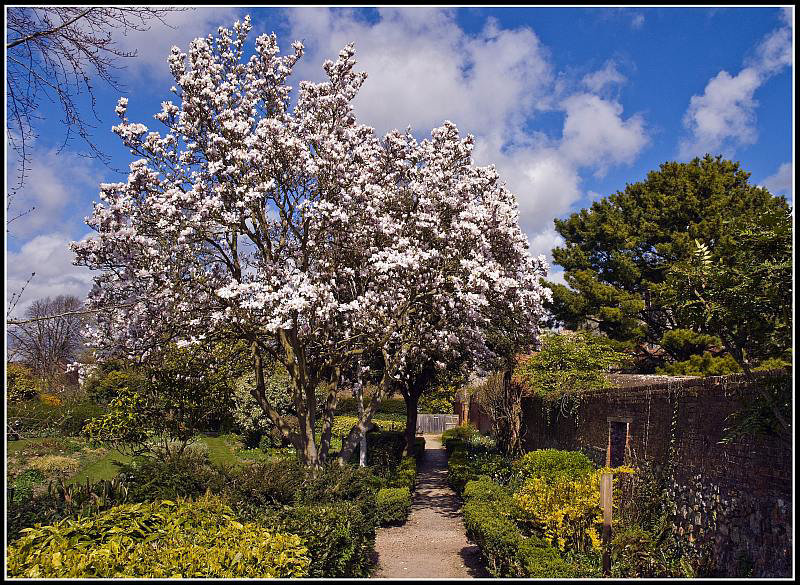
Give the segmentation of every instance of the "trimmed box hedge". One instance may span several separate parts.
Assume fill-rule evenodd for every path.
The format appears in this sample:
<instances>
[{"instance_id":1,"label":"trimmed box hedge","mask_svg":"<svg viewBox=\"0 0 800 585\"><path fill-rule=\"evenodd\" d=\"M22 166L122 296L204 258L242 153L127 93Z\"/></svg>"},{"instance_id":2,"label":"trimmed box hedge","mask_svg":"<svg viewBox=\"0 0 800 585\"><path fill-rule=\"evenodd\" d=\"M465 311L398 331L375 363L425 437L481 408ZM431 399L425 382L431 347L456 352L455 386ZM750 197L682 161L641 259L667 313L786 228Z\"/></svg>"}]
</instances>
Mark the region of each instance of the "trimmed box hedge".
<instances>
[{"instance_id":1,"label":"trimmed box hedge","mask_svg":"<svg viewBox=\"0 0 800 585\"><path fill-rule=\"evenodd\" d=\"M381 526L398 525L404 523L408 517L411 507L412 501L412 497L411 493L407 487L398 487L396 488L385 488L380 490L377 495L377 504L379 521Z\"/></svg>"}]
</instances>

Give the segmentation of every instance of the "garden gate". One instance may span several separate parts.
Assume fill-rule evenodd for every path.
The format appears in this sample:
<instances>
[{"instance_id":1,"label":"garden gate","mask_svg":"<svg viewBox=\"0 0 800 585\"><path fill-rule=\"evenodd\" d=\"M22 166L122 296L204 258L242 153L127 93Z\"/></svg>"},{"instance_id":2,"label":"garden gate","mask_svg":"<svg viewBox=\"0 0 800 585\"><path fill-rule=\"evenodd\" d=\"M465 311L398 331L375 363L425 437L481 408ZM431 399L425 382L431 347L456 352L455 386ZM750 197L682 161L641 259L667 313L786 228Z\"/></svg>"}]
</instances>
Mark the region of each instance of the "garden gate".
<instances>
[{"instance_id":1,"label":"garden gate","mask_svg":"<svg viewBox=\"0 0 800 585\"><path fill-rule=\"evenodd\" d=\"M459 422L459 415L445 414L417 414L417 425L416 432L419 434L440 434L446 430L458 426Z\"/></svg>"}]
</instances>

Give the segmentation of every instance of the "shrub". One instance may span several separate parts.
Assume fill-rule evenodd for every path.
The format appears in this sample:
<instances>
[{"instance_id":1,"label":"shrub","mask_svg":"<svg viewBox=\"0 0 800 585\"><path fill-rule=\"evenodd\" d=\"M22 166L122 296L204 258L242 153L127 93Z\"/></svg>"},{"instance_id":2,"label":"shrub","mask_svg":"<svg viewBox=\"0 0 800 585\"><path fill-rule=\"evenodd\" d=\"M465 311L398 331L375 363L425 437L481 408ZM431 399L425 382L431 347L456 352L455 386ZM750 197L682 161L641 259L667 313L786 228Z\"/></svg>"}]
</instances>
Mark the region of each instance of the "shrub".
<instances>
[{"instance_id":1,"label":"shrub","mask_svg":"<svg viewBox=\"0 0 800 585\"><path fill-rule=\"evenodd\" d=\"M76 520L68 518L49 526L30 529L9 547L7 558L8 574L15 577L154 577L302 577L307 575L309 561L306 549L297 535L271 533L253 523L243 524L236 521L231 512L218 498L207 497L195 502L162 501L149 504L131 504L121 505L96 515Z\"/></svg>"},{"instance_id":2,"label":"shrub","mask_svg":"<svg viewBox=\"0 0 800 585\"><path fill-rule=\"evenodd\" d=\"M390 431L371 431L366 433L367 443L367 466L374 468L376 473L385 476L400 463L405 446L405 440L404 433L400 431ZM360 445L357 445L350 460L354 463L359 461Z\"/></svg>"},{"instance_id":3,"label":"shrub","mask_svg":"<svg viewBox=\"0 0 800 585\"><path fill-rule=\"evenodd\" d=\"M466 451L467 443L463 439L456 437L452 437L443 439L443 445L445 449L447 456L449 457L456 451Z\"/></svg>"},{"instance_id":4,"label":"shrub","mask_svg":"<svg viewBox=\"0 0 800 585\"><path fill-rule=\"evenodd\" d=\"M472 464L467 458L467 452L462 449L453 452L448 461L447 476L448 485L460 496L467 482L477 478L477 474Z\"/></svg>"},{"instance_id":5,"label":"shrub","mask_svg":"<svg viewBox=\"0 0 800 585\"><path fill-rule=\"evenodd\" d=\"M11 403L7 404L7 426L17 438L27 438L61 436L78 436L87 422L103 413L104 408L87 400L74 397L63 400L61 405L46 404L37 399Z\"/></svg>"},{"instance_id":6,"label":"shrub","mask_svg":"<svg viewBox=\"0 0 800 585\"><path fill-rule=\"evenodd\" d=\"M83 389L92 401L97 403L106 404L118 396L124 388L137 389L141 388L147 383L141 372L120 362L112 361L95 368L87 377L83 384Z\"/></svg>"},{"instance_id":7,"label":"shrub","mask_svg":"<svg viewBox=\"0 0 800 585\"><path fill-rule=\"evenodd\" d=\"M578 452L545 450L528 453L515 464L516 478L524 481L513 497L520 514L519 518L537 533L564 550L568 548L578 551L600 550L600 540L597 526L602 520L600 504L600 485L602 473L608 472L629 473L631 468L600 469L593 472L591 463L586 456Z\"/></svg>"},{"instance_id":8,"label":"shrub","mask_svg":"<svg viewBox=\"0 0 800 585\"><path fill-rule=\"evenodd\" d=\"M523 539L518 552L518 560L521 571L521 576L532 578L571 578L583 576L579 568L562 558L558 550L540 539L534 537Z\"/></svg>"},{"instance_id":9,"label":"shrub","mask_svg":"<svg viewBox=\"0 0 800 585\"><path fill-rule=\"evenodd\" d=\"M479 499L471 499L463 506L463 516L467 536L478 545L486 562L488 571L495 577L506 577L519 576L521 572L517 555L523 541L523 537L518 527L508 516L504 514L502 509L490 502L483 501Z\"/></svg>"},{"instance_id":10,"label":"shrub","mask_svg":"<svg viewBox=\"0 0 800 585\"><path fill-rule=\"evenodd\" d=\"M468 481L463 491L463 498L466 500L474 499L487 502L492 502L501 507L508 509L513 505L510 492L502 486L484 475L475 480Z\"/></svg>"},{"instance_id":11,"label":"shrub","mask_svg":"<svg viewBox=\"0 0 800 585\"><path fill-rule=\"evenodd\" d=\"M6 372L6 395L8 403L17 402L24 400L30 400L36 396L36 383L33 372L29 367L19 363L8 362Z\"/></svg>"},{"instance_id":12,"label":"shrub","mask_svg":"<svg viewBox=\"0 0 800 585\"><path fill-rule=\"evenodd\" d=\"M532 477L539 477L549 482L553 482L581 478L586 476L594 470L594 465L584 454L577 451L565 451L552 449L536 450L527 453L513 463L514 480L519 484Z\"/></svg>"},{"instance_id":13,"label":"shrub","mask_svg":"<svg viewBox=\"0 0 800 585\"><path fill-rule=\"evenodd\" d=\"M487 567L491 574L497 577L567 578L581 576L583 571L562 558L558 550L542 539L535 537L526 538L511 517L513 513L514 504L507 489L484 476L476 480L469 481L464 490L464 521L468 537L478 545L487 563Z\"/></svg>"},{"instance_id":14,"label":"shrub","mask_svg":"<svg viewBox=\"0 0 800 585\"><path fill-rule=\"evenodd\" d=\"M415 437L415 456L418 460L425 456L425 448L426 442L424 437Z\"/></svg>"},{"instance_id":15,"label":"shrub","mask_svg":"<svg viewBox=\"0 0 800 585\"><path fill-rule=\"evenodd\" d=\"M635 578L665 576L667 569L656 554L657 548L653 534L637 526L630 526L616 530L611 544L612 562L612 574L616 577Z\"/></svg>"},{"instance_id":16,"label":"shrub","mask_svg":"<svg viewBox=\"0 0 800 585\"><path fill-rule=\"evenodd\" d=\"M412 492L416 489L417 460L412 456L407 456L402 458L401 462L387 480L387 486L397 488L405 488Z\"/></svg>"},{"instance_id":17,"label":"shrub","mask_svg":"<svg viewBox=\"0 0 800 585\"><path fill-rule=\"evenodd\" d=\"M443 432L441 439L442 443L444 443L449 439L460 439L465 441L479 433L477 428L470 424L465 424L454 427Z\"/></svg>"},{"instance_id":18,"label":"shrub","mask_svg":"<svg viewBox=\"0 0 800 585\"><path fill-rule=\"evenodd\" d=\"M226 483L225 477L219 469L212 465L206 453L187 451L183 456L162 461L152 458L136 458L129 464L119 465L121 476L128 490L128 499L132 502L142 502L163 499L176 499L180 497L196 497L202 495L208 490L220 494Z\"/></svg>"},{"instance_id":19,"label":"shrub","mask_svg":"<svg viewBox=\"0 0 800 585\"><path fill-rule=\"evenodd\" d=\"M13 494L11 498L12 502L18 503L31 498L33 495L33 490L34 486L43 483L44 479L44 474L39 470L34 468L25 470L16 477L12 484Z\"/></svg>"},{"instance_id":20,"label":"shrub","mask_svg":"<svg viewBox=\"0 0 800 585\"><path fill-rule=\"evenodd\" d=\"M274 529L299 535L306 546L311 561L308 571L308 577L367 577L371 567L370 557L374 549L375 533L375 515L368 519L357 503L346 501L339 502L314 505L301 505L285 509L282 513L272 514L270 522Z\"/></svg>"},{"instance_id":21,"label":"shrub","mask_svg":"<svg viewBox=\"0 0 800 585\"><path fill-rule=\"evenodd\" d=\"M271 459L264 462L253 463L235 471L229 479L225 489L225 493L237 507L248 506L252 508L289 505L294 502L295 496L306 477L306 471L296 459Z\"/></svg>"},{"instance_id":22,"label":"shrub","mask_svg":"<svg viewBox=\"0 0 800 585\"><path fill-rule=\"evenodd\" d=\"M390 487L379 490L376 497L379 523L382 526L395 525L402 524L407 518L410 511L412 500L411 493L407 487L398 487L394 488Z\"/></svg>"}]
</instances>

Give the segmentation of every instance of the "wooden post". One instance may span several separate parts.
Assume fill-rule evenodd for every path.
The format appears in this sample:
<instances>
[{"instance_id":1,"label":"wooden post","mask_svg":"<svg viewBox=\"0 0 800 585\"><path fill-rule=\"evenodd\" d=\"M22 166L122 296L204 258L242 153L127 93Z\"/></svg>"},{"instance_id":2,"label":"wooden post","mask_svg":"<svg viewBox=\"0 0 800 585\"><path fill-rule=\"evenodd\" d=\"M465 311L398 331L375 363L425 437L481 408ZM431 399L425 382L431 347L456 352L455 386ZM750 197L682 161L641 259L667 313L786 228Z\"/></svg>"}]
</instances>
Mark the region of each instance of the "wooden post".
<instances>
[{"instance_id":1,"label":"wooden post","mask_svg":"<svg viewBox=\"0 0 800 585\"><path fill-rule=\"evenodd\" d=\"M609 577L611 569L611 553L610 549L611 537L612 509L613 497L612 498L613 473L603 473L601 479L600 490L601 504L603 511L603 530L602 534L603 554L602 560L603 574Z\"/></svg>"}]
</instances>

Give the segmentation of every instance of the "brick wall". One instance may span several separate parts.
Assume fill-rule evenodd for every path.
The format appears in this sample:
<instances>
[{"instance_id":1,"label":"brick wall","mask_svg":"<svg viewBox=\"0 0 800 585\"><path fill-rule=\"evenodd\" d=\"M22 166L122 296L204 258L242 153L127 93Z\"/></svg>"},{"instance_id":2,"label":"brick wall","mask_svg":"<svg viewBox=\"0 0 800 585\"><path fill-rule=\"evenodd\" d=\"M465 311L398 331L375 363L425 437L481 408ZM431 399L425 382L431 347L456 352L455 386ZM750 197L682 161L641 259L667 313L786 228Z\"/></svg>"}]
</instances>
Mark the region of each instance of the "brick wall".
<instances>
[{"instance_id":1,"label":"brick wall","mask_svg":"<svg viewBox=\"0 0 800 585\"><path fill-rule=\"evenodd\" d=\"M541 400L529 396L522 399L524 449L556 448L582 451L599 464L605 464L609 447L610 421L627 424L626 461L635 467L647 464L662 468L671 462L673 511L671 518L676 531L692 542L706 542L712 551L718 575L791 576L792 506L792 452L776 438L741 438L729 443L721 443L727 424L726 420L755 389L748 386L742 374L716 377L642 382L635 386L582 393L574 411L566 414L558 407L545 413ZM482 413L474 415L470 408L471 421L487 426ZM765 372L760 379L767 381L777 374Z\"/></svg>"}]
</instances>

